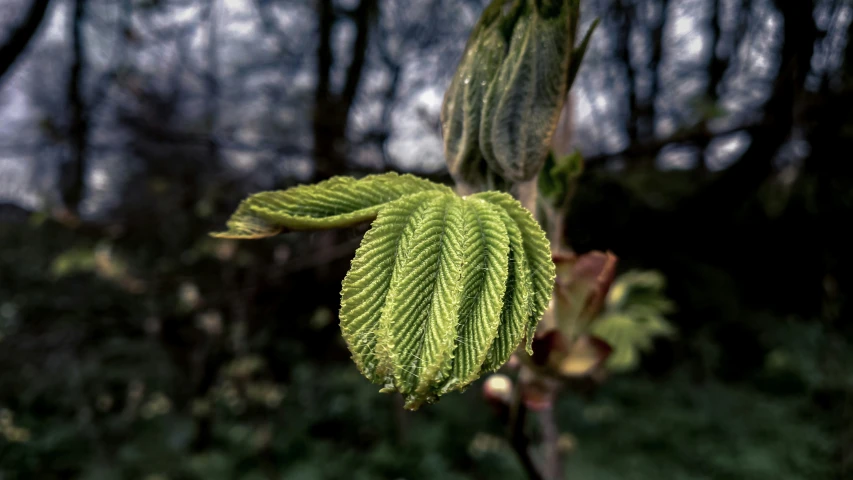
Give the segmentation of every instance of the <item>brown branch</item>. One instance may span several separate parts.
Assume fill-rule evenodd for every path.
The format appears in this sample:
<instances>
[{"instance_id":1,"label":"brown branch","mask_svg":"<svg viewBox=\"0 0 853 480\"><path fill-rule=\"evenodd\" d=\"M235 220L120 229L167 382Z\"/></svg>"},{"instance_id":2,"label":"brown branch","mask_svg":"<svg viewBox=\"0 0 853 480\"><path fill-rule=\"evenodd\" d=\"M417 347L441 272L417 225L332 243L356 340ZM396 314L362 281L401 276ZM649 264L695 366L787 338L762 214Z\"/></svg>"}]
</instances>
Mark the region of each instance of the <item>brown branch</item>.
<instances>
[{"instance_id":1,"label":"brown branch","mask_svg":"<svg viewBox=\"0 0 853 480\"><path fill-rule=\"evenodd\" d=\"M523 401L521 382L517 382L514 390L508 425L507 436L513 449L518 457L522 465L530 480L544 480L529 451L529 439L525 432L525 428L528 411L526 406Z\"/></svg>"},{"instance_id":2,"label":"brown branch","mask_svg":"<svg viewBox=\"0 0 853 480\"><path fill-rule=\"evenodd\" d=\"M18 57L21 55L37 32L44 19L50 0L33 0L27 14L22 23L12 30L11 34L6 42L0 48L0 83L4 76L14 64Z\"/></svg>"}]
</instances>

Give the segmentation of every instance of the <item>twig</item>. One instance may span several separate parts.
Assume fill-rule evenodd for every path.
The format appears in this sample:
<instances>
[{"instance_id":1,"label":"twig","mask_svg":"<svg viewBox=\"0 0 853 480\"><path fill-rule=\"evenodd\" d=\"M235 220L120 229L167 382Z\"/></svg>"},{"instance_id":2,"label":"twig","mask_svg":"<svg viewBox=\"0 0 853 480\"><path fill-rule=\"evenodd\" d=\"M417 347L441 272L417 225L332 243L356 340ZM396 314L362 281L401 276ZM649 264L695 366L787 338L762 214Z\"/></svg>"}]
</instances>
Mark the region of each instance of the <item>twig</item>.
<instances>
[{"instance_id":1,"label":"twig","mask_svg":"<svg viewBox=\"0 0 853 480\"><path fill-rule=\"evenodd\" d=\"M7 42L0 46L0 80L9 70L24 51L37 32L45 17L49 4L49 0L34 0L29 9L24 20L16 27L12 30Z\"/></svg>"},{"instance_id":2,"label":"twig","mask_svg":"<svg viewBox=\"0 0 853 480\"><path fill-rule=\"evenodd\" d=\"M522 393L521 380L514 387L509 419L507 436L513 449L517 455L530 480L545 480L540 472L530 454L529 447L529 440L524 430L527 414L527 408L522 399Z\"/></svg>"}]
</instances>

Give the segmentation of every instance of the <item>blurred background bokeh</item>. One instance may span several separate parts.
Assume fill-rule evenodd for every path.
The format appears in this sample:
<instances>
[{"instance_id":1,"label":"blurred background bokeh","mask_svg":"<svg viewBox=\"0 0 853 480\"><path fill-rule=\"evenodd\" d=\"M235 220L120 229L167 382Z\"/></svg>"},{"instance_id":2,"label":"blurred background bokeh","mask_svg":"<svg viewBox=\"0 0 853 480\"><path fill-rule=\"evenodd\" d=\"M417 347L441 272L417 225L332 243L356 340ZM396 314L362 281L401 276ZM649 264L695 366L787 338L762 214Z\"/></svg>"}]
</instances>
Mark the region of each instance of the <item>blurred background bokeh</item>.
<instances>
[{"instance_id":1,"label":"blurred background bokeh","mask_svg":"<svg viewBox=\"0 0 853 480\"><path fill-rule=\"evenodd\" d=\"M250 193L347 174L405 171L448 183L438 122L442 96L485 0L3 0L0 4L0 480L41 479L113 480L525 478L477 384L412 414L360 376L350 359L336 324L340 285L364 228L332 233L288 234L269 240L239 243L211 239L241 198ZM669 334L655 339L597 389L562 396L557 410L568 479L820 480L853 478L853 228L853 29L851 0L582 0L583 26L602 18L574 90L572 144L588 161L566 225L575 251L612 250L620 259L620 273L638 269L667 284Z\"/></svg>"}]
</instances>

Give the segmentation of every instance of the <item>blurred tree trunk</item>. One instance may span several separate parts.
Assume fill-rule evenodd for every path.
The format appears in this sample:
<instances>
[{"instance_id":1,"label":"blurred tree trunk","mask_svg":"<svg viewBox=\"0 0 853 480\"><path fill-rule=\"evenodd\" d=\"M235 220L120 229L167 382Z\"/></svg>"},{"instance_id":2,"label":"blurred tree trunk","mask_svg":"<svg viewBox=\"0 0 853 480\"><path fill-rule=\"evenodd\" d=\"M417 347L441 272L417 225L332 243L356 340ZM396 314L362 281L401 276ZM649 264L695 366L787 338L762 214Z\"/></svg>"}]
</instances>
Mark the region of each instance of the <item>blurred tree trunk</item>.
<instances>
[{"instance_id":1,"label":"blurred tree trunk","mask_svg":"<svg viewBox=\"0 0 853 480\"><path fill-rule=\"evenodd\" d=\"M35 35L41 25L46 13L50 0L33 0L27 13L22 23L12 30L11 34L5 43L0 46L0 82L22 53Z\"/></svg>"},{"instance_id":2,"label":"blurred tree trunk","mask_svg":"<svg viewBox=\"0 0 853 480\"><path fill-rule=\"evenodd\" d=\"M71 213L76 215L81 201L84 195L84 189L89 128L89 124L83 92L83 72L86 59L83 43L83 24L85 13L86 0L75 0L71 20L72 42L71 70L69 76L67 95L67 103L69 111L69 126L68 133L70 149L70 157L60 168L60 186L62 198L65 208Z\"/></svg>"},{"instance_id":3,"label":"blurred tree trunk","mask_svg":"<svg viewBox=\"0 0 853 480\"><path fill-rule=\"evenodd\" d=\"M348 67L344 87L340 93L333 92L331 86L331 72L334 61L332 47L333 28L336 21L337 13L332 0L320 0L318 8L320 40L317 56L318 79L313 117L315 180L320 180L344 173L347 169L348 148L346 134L350 111L355 99L361 79L366 59L370 31L378 12L378 0L362 0L356 9L349 13L356 27L356 36L352 49L352 61Z\"/></svg>"}]
</instances>

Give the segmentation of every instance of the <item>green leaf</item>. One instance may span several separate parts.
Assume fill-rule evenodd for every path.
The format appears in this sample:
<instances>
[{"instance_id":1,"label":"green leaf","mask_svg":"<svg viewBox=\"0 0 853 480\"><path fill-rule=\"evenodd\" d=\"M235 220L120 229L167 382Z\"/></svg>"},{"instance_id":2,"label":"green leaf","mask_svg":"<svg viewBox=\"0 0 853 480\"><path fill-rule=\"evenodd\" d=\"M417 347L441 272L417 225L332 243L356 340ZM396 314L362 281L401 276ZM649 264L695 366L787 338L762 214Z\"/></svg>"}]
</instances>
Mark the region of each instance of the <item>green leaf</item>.
<instances>
[{"instance_id":1,"label":"green leaf","mask_svg":"<svg viewBox=\"0 0 853 480\"><path fill-rule=\"evenodd\" d=\"M531 300L528 318L527 349L531 352L531 343L537 326L550 302L553 291L555 278L555 266L551 256L550 246L545 234L530 212L508 194L500 192L485 192L472 196L476 198L481 198L504 209L520 230L523 241L523 251L531 273Z\"/></svg>"},{"instance_id":2,"label":"green leaf","mask_svg":"<svg viewBox=\"0 0 853 480\"><path fill-rule=\"evenodd\" d=\"M508 287L511 241L505 221L508 216L498 208L484 201L476 199L465 203L466 238L465 243L465 263L463 267L463 298L459 310L459 317L456 335L456 354L450 375L442 391L462 388L477 379L496 338L503 319L502 314L505 293ZM513 348L521 341L517 336Z\"/></svg>"},{"instance_id":3,"label":"green leaf","mask_svg":"<svg viewBox=\"0 0 853 480\"><path fill-rule=\"evenodd\" d=\"M608 359L607 366L611 371L624 372L636 368L640 360L640 352L646 352L652 348L654 339L658 337L670 337L676 334L675 328L666 320L665 315L674 310L674 304L664 295L665 277L658 271L630 271L617 278L608 294L606 301L607 308L603 315L592 324L590 332L604 340L613 347L613 355Z\"/></svg>"},{"instance_id":4,"label":"green leaf","mask_svg":"<svg viewBox=\"0 0 853 480\"><path fill-rule=\"evenodd\" d=\"M520 229L518 225L503 208L499 208L501 219L504 223L509 239L509 267L506 287L501 314L501 319L496 338L490 348L484 368L485 370L494 371L506 362L521 342L527 330L528 320L530 313L531 294L533 290L531 276L527 256L524 251L524 240Z\"/></svg>"},{"instance_id":5,"label":"green leaf","mask_svg":"<svg viewBox=\"0 0 853 480\"><path fill-rule=\"evenodd\" d=\"M462 268L464 260L465 219L463 201L453 195L430 200L420 209L404 232L402 242L405 248L400 252L391 281L391 289L381 321L384 336L379 341L383 342L381 350L389 350L393 365L393 378L396 389L405 395L408 408L415 408L430 396L432 387L438 383L442 370L453 356L460 305L463 294Z\"/></svg>"},{"instance_id":6,"label":"green leaf","mask_svg":"<svg viewBox=\"0 0 853 480\"><path fill-rule=\"evenodd\" d=\"M342 334L360 371L375 384L384 381L385 372L379 369L379 358L376 351L377 340L379 335L379 323L388 294L395 263L400 256L402 231L409 225L418 208L425 202L443 195L437 191L429 191L401 198L384 208L365 236L348 272L343 282L340 315Z\"/></svg>"},{"instance_id":7,"label":"green leaf","mask_svg":"<svg viewBox=\"0 0 853 480\"><path fill-rule=\"evenodd\" d=\"M382 206L403 196L423 191L443 191L450 194L450 188L409 175L399 175L395 173L368 176L359 180L349 177L337 177L312 185L304 185L281 191L265 192L254 195L243 201L228 223L228 231L214 234L216 238L253 239L274 236L286 229L293 230L336 228L350 226L374 219Z\"/></svg>"},{"instance_id":8,"label":"green leaf","mask_svg":"<svg viewBox=\"0 0 853 480\"><path fill-rule=\"evenodd\" d=\"M301 186L287 191L256 194L242 204L230 222L228 235L249 238L268 235L281 228L328 228L376 218L358 250L343 284L340 317L342 334L358 368L370 381L383 385L385 393L397 391L404 395L406 408L415 409L451 391L462 390L485 370L496 370L507 360L527 332L529 341L551 297L555 270L544 233L528 211L507 193L487 192L460 199L448 188L409 176L383 175L358 180L337 178L312 186Z\"/></svg>"}]
</instances>

